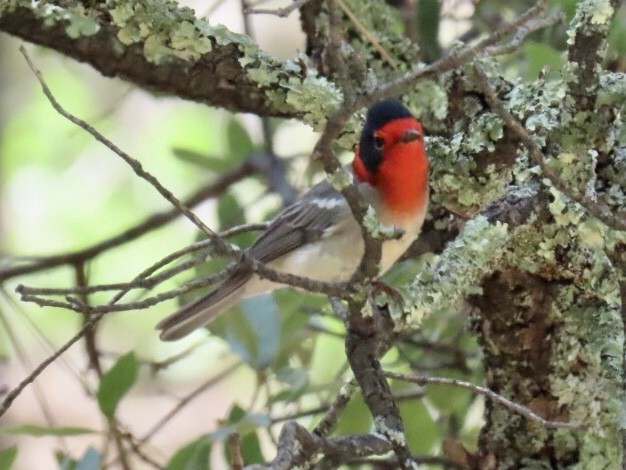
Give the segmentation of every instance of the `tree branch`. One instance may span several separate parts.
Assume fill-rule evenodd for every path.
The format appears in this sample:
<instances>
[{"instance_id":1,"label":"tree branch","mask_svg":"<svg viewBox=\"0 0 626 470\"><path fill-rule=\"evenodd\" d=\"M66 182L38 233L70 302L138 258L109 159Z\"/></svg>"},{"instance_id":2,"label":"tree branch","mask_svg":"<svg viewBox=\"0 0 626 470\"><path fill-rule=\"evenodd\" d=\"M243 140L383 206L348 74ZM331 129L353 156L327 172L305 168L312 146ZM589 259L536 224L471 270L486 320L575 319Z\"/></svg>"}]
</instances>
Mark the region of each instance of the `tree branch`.
<instances>
[{"instance_id":1,"label":"tree branch","mask_svg":"<svg viewBox=\"0 0 626 470\"><path fill-rule=\"evenodd\" d=\"M90 8L83 2L70 3L16 1L13 6L0 6L0 30L34 43L51 48L78 61L87 63L105 76L120 78L148 90L239 112L248 112L269 116L295 117L300 113L275 94L286 94L288 90L275 88L272 83L262 83L252 78L255 73L299 81L304 78L302 73L258 50L249 37L231 32L222 26L213 27L205 20L196 18L193 11L166 0L145 6L141 1L113 3L93 2ZM55 14L47 14L46 4ZM271 100L267 93L271 88L273 94Z\"/></svg>"}]
</instances>

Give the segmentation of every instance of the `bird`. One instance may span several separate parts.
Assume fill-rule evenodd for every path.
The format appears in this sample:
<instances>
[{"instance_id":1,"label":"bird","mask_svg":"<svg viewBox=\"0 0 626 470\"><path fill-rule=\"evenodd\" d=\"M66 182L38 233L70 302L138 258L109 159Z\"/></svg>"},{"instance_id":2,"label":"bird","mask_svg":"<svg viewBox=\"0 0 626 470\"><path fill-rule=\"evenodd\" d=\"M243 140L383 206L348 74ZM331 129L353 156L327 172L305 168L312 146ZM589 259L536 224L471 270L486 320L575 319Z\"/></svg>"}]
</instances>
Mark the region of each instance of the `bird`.
<instances>
[{"instance_id":1,"label":"bird","mask_svg":"<svg viewBox=\"0 0 626 470\"><path fill-rule=\"evenodd\" d=\"M347 170L352 172L360 194L375 211L380 224L396 228L402 236L383 242L380 269L381 274L387 271L418 236L426 215L429 197L429 163L424 140L423 126L400 100L383 100L374 104L368 109L353 161ZM364 246L360 227L343 195L327 181L322 181L276 215L267 228L247 250L249 256L275 270L328 282L348 281L357 269L363 254ZM224 281L209 293L183 306L157 325L162 341L174 341L209 323L241 300L272 291L282 285L262 278L251 271L246 263L239 262Z\"/></svg>"}]
</instances>

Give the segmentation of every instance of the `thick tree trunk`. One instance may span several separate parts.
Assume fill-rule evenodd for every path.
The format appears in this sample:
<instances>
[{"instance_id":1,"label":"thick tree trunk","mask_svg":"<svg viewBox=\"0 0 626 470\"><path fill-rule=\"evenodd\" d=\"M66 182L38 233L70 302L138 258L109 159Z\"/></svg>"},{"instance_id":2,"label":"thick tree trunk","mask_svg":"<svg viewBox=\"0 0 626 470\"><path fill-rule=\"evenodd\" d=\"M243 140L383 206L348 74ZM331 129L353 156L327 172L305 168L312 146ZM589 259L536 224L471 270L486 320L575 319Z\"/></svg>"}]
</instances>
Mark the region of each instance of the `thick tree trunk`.
<instances>
[{"instance_id":1,"label":"thick tree trunk","mask_svg":"<svg viewBox=\"0 0 626 470\"><path fill-rule=\"evenodd\" d=\"M619 346L622 342L621 321L617 307L585 292L568 280L550 279L517 269L492 274L483 284L484 294L472 300L481 312L475 316L475 327L485 354L485 373L487 384L491 389L551 420L587 423L589 428L584 430L546 429L497 405L487 402L486 423L481 434L476 468L510 469L515 468L570 468L603 469L621 468L622 455L618 419L621 400L620 378L622 361Z\"/></svg>"}]
</instances>

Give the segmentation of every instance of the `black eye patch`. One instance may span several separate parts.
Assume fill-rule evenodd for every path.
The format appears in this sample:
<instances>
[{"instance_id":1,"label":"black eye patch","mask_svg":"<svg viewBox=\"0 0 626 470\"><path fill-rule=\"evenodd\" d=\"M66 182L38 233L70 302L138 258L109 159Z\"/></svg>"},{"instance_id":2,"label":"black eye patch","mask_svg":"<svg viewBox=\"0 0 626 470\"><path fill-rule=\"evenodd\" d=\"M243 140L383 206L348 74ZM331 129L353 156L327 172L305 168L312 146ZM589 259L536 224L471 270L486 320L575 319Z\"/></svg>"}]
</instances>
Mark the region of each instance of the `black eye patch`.
<instances>
[{"instance_id":1,"label":"black eye patch","mask_svg":"<svg viewBox=\"0 0 626 470\"><path fill-rule=\"evenodd\" d=\"M412 117L410 112L400 101L394 100L387 100L376 103L369 109L361 135L359 144L361 160L368 171L372 173L376 173L383 159L384 141L381 137L375 137L375 133L380 130L383 126L394 120Z\"/></svg>"}]
</instances>

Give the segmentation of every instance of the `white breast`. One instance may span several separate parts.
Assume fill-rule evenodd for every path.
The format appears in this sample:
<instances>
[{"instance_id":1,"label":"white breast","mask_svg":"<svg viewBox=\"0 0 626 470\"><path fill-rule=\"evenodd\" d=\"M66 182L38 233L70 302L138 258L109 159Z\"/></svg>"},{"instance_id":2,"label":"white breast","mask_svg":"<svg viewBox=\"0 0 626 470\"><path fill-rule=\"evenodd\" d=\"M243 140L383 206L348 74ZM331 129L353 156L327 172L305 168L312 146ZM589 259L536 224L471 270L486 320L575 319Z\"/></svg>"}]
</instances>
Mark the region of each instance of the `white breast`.
<instances>
[{"instance_id":1,"label":"white breast","mask_svg":"<svg viewBox=\"0 0 626 470\"><path fill-rule=\"evenodd\" d=\"M311 278L317 280L331 282L343 282L349 280L358 266L363 254L363 242L360 228L355 220L351 218L339 226L334 227L319 240L301 247L271 262L269 266L279 271ZM386 272L408 248L418 236L426 214L426 206L422 211L409 217L395 227L404 230L404 234L399 240L389 240L383 243L381 261L381 273ZM281 285L254 276L244 287L244 297L250 297L273 290ZM377 212L381 223L388 225L390 215L378 210Z\"/></svg>"}]
</instances>

